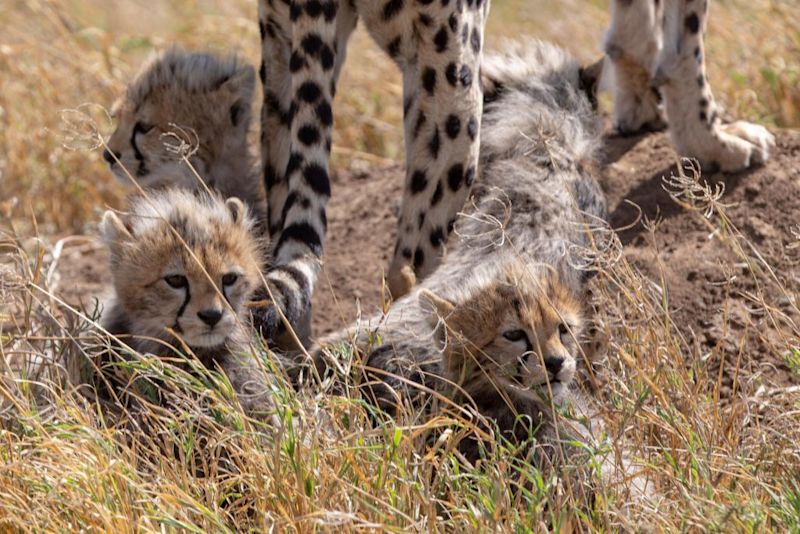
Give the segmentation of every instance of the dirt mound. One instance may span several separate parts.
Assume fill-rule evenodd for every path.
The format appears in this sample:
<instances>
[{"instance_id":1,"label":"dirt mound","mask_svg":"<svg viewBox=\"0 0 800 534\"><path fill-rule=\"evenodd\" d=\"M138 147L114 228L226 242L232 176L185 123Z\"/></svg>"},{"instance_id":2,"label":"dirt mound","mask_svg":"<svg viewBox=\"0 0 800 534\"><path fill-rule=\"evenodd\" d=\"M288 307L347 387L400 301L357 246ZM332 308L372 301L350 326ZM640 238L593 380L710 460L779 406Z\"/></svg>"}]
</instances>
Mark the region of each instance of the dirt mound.
<instances>
[{"instance_id":1,"label":"dirt mound","mask_svg":"<svg viewBox=\"0 0 800 534\"><path fill-rule=\"evenodd\" d=\"M619 232L627 259L663 289L672 317L690 343L705 347L718 360L713 366L732 361L749 368L748 376L761 376L778 385L797 380L784 359L774 356L775 351L765 349L781 343L779 328L775 328L751 305L758 283L746 274L745 265L737 273L721 266L737 265L734 253L714 237L714 227L676 204L664 189L662 178L676 171L674 152L665 133L632 138L606 137L602 184L609 198L611 227L624 229ZM329 231L324 267L314 298L314 334L321 335L351 323L359 307L365 316L378 310L381 304L382 278L393 248L404 177L401 165L361 172L339 171L333 175L333 195L328 208ZM734 175L706 174L707 182L724 184L727 212L733 224L754 244L767 263L789 280L795 280L800 251L792 247L798 222L793 217L800 212L800 132L784 132L778 136L778 145L768 165ZM65 247L58 268L59 290L67 302L78 302L80 295L103 294L110 282L102 247L85 243ZM791 319L795 303L776 296L777 304ZM640 217L644 220L657 221L657 230L652 234L642 222L629 226ZM731 387L736 377L723 366L722 384Z\"/></svg>"}]
</instances>

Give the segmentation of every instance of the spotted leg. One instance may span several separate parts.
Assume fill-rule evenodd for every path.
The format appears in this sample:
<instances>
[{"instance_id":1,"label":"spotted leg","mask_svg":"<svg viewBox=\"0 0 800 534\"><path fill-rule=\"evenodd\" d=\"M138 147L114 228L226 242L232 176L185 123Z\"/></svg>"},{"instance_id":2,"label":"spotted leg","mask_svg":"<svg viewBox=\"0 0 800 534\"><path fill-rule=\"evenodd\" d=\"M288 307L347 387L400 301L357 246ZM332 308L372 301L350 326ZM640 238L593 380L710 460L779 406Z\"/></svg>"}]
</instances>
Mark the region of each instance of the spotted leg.
<instances>
[{"instance_id":1,"label":"spotted leg","mask_svg":"<svg viewBox=\"0 0 800 534\"><path fill-rule=\"evenodd\" d=\"M306 343L310 337L311 299L319 272L326 228L325 204L330 194L328 165L333 117L331 103L342 59L337 60L337 48L343 48L356 20L355 13L349 9L338 18L339 2L273 2L265 0L259 4L262 37L264 104L262 115L262 153L269 206L269 228L272 241L272 266L266 277L274 300L302 342ZM270 305L256 308L253 321L263 336L281 348L294 348L293 336L284 331L275 307ZM262 290L255 299L268 300L268 295Z\"/></svg>"},{"instance_id":2,"label":"spotted leg","mask_svg":"<svg viewBox=\"0 0 800 534\"><path fill-rule=\"evenodd\" d=\"M482 108L482 91L479 81L480 64L485 18L488 12L488 2L475 0L426 5L431 3L420 2L402 14L407 20L394 26L404 31L387 32L390 38L382 43L403 70L404 90L404 130L406 150L406 181L401 209L396 247L388 278L389 288L395 298L408 292L415 280L423 278L438 265L448 235L452 229L457 213L462 209L477 171L480 123ZM388 10L395 2L387 2L380 13L386 26Z\"/></svg>"},{"instance_id":3,"label":"spotted leg","mask_svg":"<svg viewBox=\"0 0 800 534\"><path fill-rule=\"evenodd\" d=\"M605 38L605 52L610 61L614 78L614 100L613 123L618 132L625 135L646 131L662 130L666 125L659 106L661 99L659 92L653 85L651 73L654 69L657 55L662 45L662 32L661 21L663 9L661 3L650 0L613 0L611 5L612 11L612 21Z\"/></svg>"},{"instance_id":4,"label":"spotted leg","mask_svg":"<svg viewBox=\"0 0 800 534\"><path fill-rule=\"evenodd\" d=\"M708 8L707 0L667 0L664 7L664 42L656 67L654 79L658 82L665 100L672 142L680 155L697 158L703 165L727 171L738 171L766 161L775 142L774 136L761 126L741 121L730 124L722 124L706 77L704 39Z\"/></svg>"}]
</instances>

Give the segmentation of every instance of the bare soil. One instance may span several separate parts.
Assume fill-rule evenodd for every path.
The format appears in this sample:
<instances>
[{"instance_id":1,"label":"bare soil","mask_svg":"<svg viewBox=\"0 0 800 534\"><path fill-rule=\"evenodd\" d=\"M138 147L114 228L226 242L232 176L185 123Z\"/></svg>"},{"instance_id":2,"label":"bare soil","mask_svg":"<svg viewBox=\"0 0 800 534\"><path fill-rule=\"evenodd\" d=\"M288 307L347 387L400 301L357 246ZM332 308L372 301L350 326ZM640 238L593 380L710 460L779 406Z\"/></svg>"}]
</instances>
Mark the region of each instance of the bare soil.
<instances>
[{"instance_id":1,"label":"bare soil","mask_svg":"<svg viewBox=\"0 0 800 534\"><path fill-rule=\"evenodd\" d=\"M627 259L664 289L673 320L692 346L706 347L714 357L710 365L722 366L722 386L731 387L741 366L748 369L748 376L758 376L780 386L796 383L798 374L791 372L783 358L775 356L775 345L791 346L765 317L753 311L752 300L756 282L743 271L731 272L722 263L736 265L736 255L714 236L714 228L675 203L664 190L662 177L676 171L676 157L665 133L637 137L606 136L601 183L608 196L612 228L629 228L619 231ZM396 220L403 188L403 168L396 165L364 171L340 170L333 175L333 196L328 205L329 228L323 273L314 296L314 331L317 336L351 323L360 309L366 316L381 308L382 279L394 245ZM785 131L778 134L778 145L767 165L737 174L705 174L707 182L725 184L724 202L732 223L757 247L760 254L794 288L800 287L798 276L800 250L791 246L799 241L791 232L797 229L800 212L800 132ZM56 272L59 293L68 302L77 303L83 294L85 306L92 306L86 295L102 295L111 283L102 246L84 242L65 246ZM794 303L775 295L775 304L792 319ZM658 220L657 231L651 234L641 222L629 227L638 218L639 208L644 220Z\"/></svg>"}]
</instances>

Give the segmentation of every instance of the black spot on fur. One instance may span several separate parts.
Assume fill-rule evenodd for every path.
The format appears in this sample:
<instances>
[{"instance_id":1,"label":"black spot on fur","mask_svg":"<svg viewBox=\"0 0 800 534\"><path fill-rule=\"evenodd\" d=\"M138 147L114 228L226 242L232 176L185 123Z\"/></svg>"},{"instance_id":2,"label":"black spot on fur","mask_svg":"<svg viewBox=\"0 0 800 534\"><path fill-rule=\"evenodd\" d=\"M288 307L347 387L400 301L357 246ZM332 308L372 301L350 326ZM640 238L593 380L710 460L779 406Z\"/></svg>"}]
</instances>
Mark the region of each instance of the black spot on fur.
<instances>
[{"instance_id":1,"label":"black spot on fur","mask_svg":"<svg viewBox=\"0 0 800 534\"><path fill-rule=\"evenodd\" d=\"M450 219L452 220L448 221L447 229L448 235L453 232L455 224L455 219Z\"/></svg>"},{"instance_id":2,"label":"black spot on fur","mask_svg":"<svg viewBox=\"0 0 800 534\"><path fill-rule=\"evenodd\" d=\"M691 13L690 15L686 16L685 21L685 25L687 29L693 34L697 34L699 30L699 19L696 13Z\"/></svg>"},{"instance_id":3,"label":"black spot on fur","mask_svg":"<svg viewBox=\"0 0 800 534\"><path fill-rule=\"evenodd\" d=\"M418 229L421 230L424 225L425 219L425 212L421 212L418 216Z\"/></svg>"},{"instance_id":4,"label":"black spot on fur","mask_svg":"<svg viewBox=\"0 0 800 534\"><path fill-rule=\"evenodd\" d=\"M278 181L278 177L275 171L274 167L267 162L264 166L264 177L265 187L268 192Z\"/></svg>"},{"instance_id":5,"label":"black spot on fur","mask_svg":"<svg viewBox=\"0 0 800 534\"><path fill-rule=\"evenodd\" d=\"M702 98L701 98L699 102L699 106L702 108L706 108L707 107L709 103L707 99L704 97Z\"/></svg>"},{"instance_id":6,"label":"black spot on fur","mask_svg":"<svg viewBox=\"0 0 800 534\"><path fill-rule=\"evenodd\" d=\"M303 169L303 175L310 188L318 194L326 197L330 196L330 183L328 175L324 167L316 163L310 163Z\"/></svg>"},{"instance_id":7,"label":"black spot on fur","mask_svg":"<svg viewBox=\"0 0 800 534\"><path fill-rule=\"evenodd\" d=\"M329 0L323 4L323 9L324 17L327 22L331 22L335 19L337 12L338 8L338 4L333 0Z\"/></svg>"},{"instance_id":8,"label":"black spot on fur","mask_svg":"<svg viewBox=\"0 0 800 534\"><path fill-rule=\"evenodd\" d=\"M320 50L320 63L323 69L327 71L334 67L335 59L334 53L332 50L326 43Z\"/></svg>"},{"instance_id":9,"label":"black spot on fur","mask_svg":"<svg viewBox=\"0 0 800 534\"><path fill-rule=\"evenodd\" d=\"M322 12L322 4L317 0L308 0L305 5L305 10L308 16L312 18L316 18L320 16Z\"/></svg>"},{"instance_id":10,"label":"black spot on fur","mask_svg":"<svg viewBox=\"0 0 800 534\"><path fill-rule=\"evenodd\" d=\"M259 78L262 84L266 83L266 67L264 62L262 61L259 68Z\"/></svg>"},{"instance_id":11,"label":"black spot on fur","mask_svg":"<svg viewBox=\"0 0 800 534\"><path fill-rule=\"evenodd\" d=\"M416 138L427 120L425 115L422 110L420 110L414 128L413 132L413 136Z\"/></svg>"},{"instance_id":12,"label":"black spot on fur","mask_svg":"<svg viewBox=\"0 0 800 534\"><path fill-rule=\"evenodd\" d=\"M319 35L315 33L311 33L303 38L301 45L306 53L311 56L315 56L318 54L324 43Z\"/></svg>"},{"instance_id":13,"label":"black spot on fur","mask_svg":"<svg viewBox=\"0 0 800 534\"><path fill-rule=\"evenodd\" d=\"M439 130L437 126L434 132L433 136L432 136L428 146L432 157L435 161L438 157L441 143L440 138Z\"/></svg>"},{"instance_id":14,"label":"black spot on fur","mask_svg":"<svg viewBox=\"0 0 800 534\"><path fill-rule=\"evenodd\" d=\"M293 241L305 244L315 256L320 256L322 252L321 238L316 230L310 224L304 223L294 223L284 228L282 232L275 250L277 253L287 241Z\"/></svg>"},{"instance_id":15,"label":"black spot on fur","mask_svg":"<svg viewBox=\"0 0 800 534\"><path fill-rule=\"evenodd\" d=\"M705 78L703 74L701 74L703 73L699 74L697 78L697 82L699 87L703 87L705 84Z\"/></svg>"},{"instance_id":16,"label":"black spot on fur","mask_svg":"<svg viewBox=\"0 0 800 534\"><path fill-rule=\"evenodd\" d=\"M383 19L386 21L390 20L396 16L402 9L404 5L404 0L390 0L384 5L383 12Z\"/></svg>"},{"instance_id":17,"label":"black spot on fur","mask_svg":"<svg viewBox=\"0 0 800 534\"><path fill-rule=\"evenodd\" d=\"M446 27L442 25L439 30L434 36L433 41L436 46L436 50L439 54L447 50L449 37Z\"/></svg>"},{"instance_id":18,"label":"black spot on fur","mask_svg":"<svg viewBox=\"0 0 800 534\"><path fill-rule=\"evenodd\" d=\"M473 183L475 178L476 172L475 168L474 166L470 166L466 171L464 176L466 185L470 187Z\"/></svg>"},{"instance_id":19,"label":"black spot on fur","mask_svg":"<svg viewBox=\"0 0 800 534\"><path fill-rule=\"evenodd\" d=\"M475 116L471 116L468 121L467 126L467 132L469 137L473 142L476 138L478 133L478 122Z\"/></svg>"},{"instance_id":20,"label":"black spot on fur","mask_svg":"<svg viewBox=\"0 0 800 534\"><path fill-rule=\"evenodd\" d=\"M405 259L410 260L412 257L412 251L408 248L404 248L401 253L401 254Z\"/></svg>"},{"instance_id":21,"label":"black spot on fur","mask_svg":"<svg viewBox=\"0 0 800 534\"><path fill-rule=\"evenodd\" d=\"M425 261L425 254L421 248L417 247L417 250L414 251L414 268L419 269Z\"/></svg>"},{"instance_id":22,"label":"black spot on fur","mask_svg":"<svg viewBox=\"0 0 800 534\"><path fill-rule=\"evenodd\" d=\"M410 185L411 192L414 194L418 194L424 191L427 186L428 180L426 175L424 171L420 170L416 170L412 175Z\"/></svg>"},{"instance_id":23,"label":"black spot on fur","mask_svg":"<svg viewBox=\"0 0 800 534\"><path fill-rule=\"evenodd\" d=\"M464 24L462 28L461 36L461 40L463 45L466 45L468 41L470 32L470 28L468 24Z\"/></svg>"},{"instance_id":24,"label":"black spot on fur","mask_svg":"<svg viewBox=\"0 0 800 534\"><path fill-rule=\"evenodd\" d=\"M290 3L290 19L295 22L300 16L302 12L302 8L299 3L295 1Z\"/></svg>"},{"instance_id":25,"label":"black spot on fur","mask_svg":"<svg viewBox=\"0 0 800 534\"><path fill-rule=\"evenodd\" d=\"M314 125L310 124L306 124L299 128L297 135L299 141L305 145L308 146L312 145L316 143L320 140L320 134L318 129Z\"/></svg>"},{"instance_id":26,"label":"black spot on fur","mask_svg":"<svg viewBox=\"0 0 800 534\"><path fill-rule=\"evenodd\" d=\"M433 23L433 21L432 17L424 13L421 13L418 18L420 24L426 27L430 27Z\"/></svg>"},{"instance_id":27,"label":"black spot on fur","mask_svg":"<svg viewBox=\"0 0 800 534\"><path fill-rule=\"evenodd\" d=\"M464 87L469 87L472 83L473 77L472 72L468 65L464 64L460 69L459 78L461 82Z\"/></svg>"},{"instance_id":28,"label":"black spot on fur","mask_svg":"<svg viewBox=\"0 0 800 534\"><path fill-rule=\"evenodd\" d=\"M304 158L302 154L297 152L293 152L290 156L287 164L286 173L286 177L290 176L298 170L299 170L304 161Z\"/></svg>"},{"instance_id":29,"label":"black spot on fur","mask_svg":"<svg viewBox=\"0 0 800 534\"><path fill-rule=\"evenodd\" d=\"M318 104L316 108L316 113L321 123L325 126L331 126L333 122L332 108L329 103L325 99Z\"/></svg>"},{"instance_id":30,"label":"black spot on fur","mask_svg":"<svg viewBox=\"0 0 800 534\"><path fill-rule=\"evenodd\" d=\"M464 173L463 165L459 164L455 164L449 169L448 174L448 184L450 188L453 192L459 191L462 185Z\"/></svg>"},{"instance_id":31,"label":"black spot on fur","mask_svg":"<svg viewBox=\"0 0 800 534\"><path fill-rule=\"evenodd\" d=\"M259 32L261 40L263 41L265 37L266 31L266 26L264 22L260 20L259 21Z\"/></svg>"},{"instance_id":32,"label":"black spot on fur","mask_svg":"<svg viewBox=\"0 0 800 534\"><path fill-rule=\"evenodd\" d=\"M456 64L451 62L447 65L445 73L447 79L451 86L455 87L458 81L458 68Z\"/></svg>"},{"instance_id":33,"label":"black spot on fur","mask_svg":"<svg viewBox=\"0 0 800 534\"><path fill-rule=\"evenodd\" d=\"M476 25L473 29L471 33L470 40L471 46L473 51L476 55L480 53L481 45L481 41L479 29Z\"/></svg>"},{"instance_id":34,"label":"black spot on fur","mask_svg":"<svg viewBox=\"0 0 800 534\"><path fill-rule=\"evenodd\" d=\"M452 114L448 116L446 121L445 128L447 134L450 139L455 139L459 135L461 127L461 121L456 115Z\"/></svg>"},{"instance_id":35,"label":"black spot on fur","mask_svg":"<svg viewBox=\"0 0 800 534\"><path fill-rule=\"evenodd\" d=\"M391 57L396 59L399 54L401 43L401 37L398 36L387 44L387 52Z\"/></svg>"},{"instance_id":36,"label":"black spot on fur","mask_svg":"<svg viewBox=\"0 0 800 534\"><path fill-rule=\"evenodd\" d=\"M431 206L437 205L441 200L443 196L443 188L442 183L443 182L439 181L431 199Z\"/></svg>"},{"instance_id":37,"label":"black spot on fur","mask_svg":"<svg viewBox=\"0 0 800 534\"><path fill-rule=\"evenodd\" d=\"M443 230L441 227L438 227L432 231L430 237L430 242L433 247L439 247L443 243L445 238Z\"/></svg>"},{"instance_id":38,"label":"black spot on fur","mask_svg":"<svg viewBox=\"0 0 800 534\"><path fill-rule=\"evenodd\" d=\"M312 81L306 81L299 88L297 93L299 98L304 101L308 103L312 103L316 101L320 96L322 92L318 84Z\"/></svg>"},{"instance_id":39,"label":"black spot on fur","mask_svg":"<svg viewBox=\"0 0 800 534\"><path fill-rule=\"evenodd\" d=\"M304 57L297 51L293 51L290 58L289 67L291 72L296 72L300 70L306 66L306 61Z\"/></svg>"},{"instance_id":40,"label":"black spot on fur","mask_svg":"<svg viewBox=\"0 0 800 534\"><path fill-rule=\"evenodd\" d=\"M704 111L700 111L699 116L699 118L701 122L706 123L708 122L708 118L706 112Z\"/></svg>"},{"instance_id":41,"label":"black spot on fur","mask_svg":"<svg viewBox=\"0 0 800 534\"><path fill-rule=\"evenodd\" d=\"M457 32L458 24L458 19L455 13L451 13L448 19L448 24L450 28L453 33Z\"/></svg>"},{"instance_id":42,"label":"black spot on fur","mask_svg":"<svg viewBox=\"0 0 800 534\"><path fill-rule=\"evenodd\" d=\"M436 71L430 67L426 67L423 72L422 78L423 86L429 94L433 95L435 89L436 83Z\"/></svg>"}]
</instances>

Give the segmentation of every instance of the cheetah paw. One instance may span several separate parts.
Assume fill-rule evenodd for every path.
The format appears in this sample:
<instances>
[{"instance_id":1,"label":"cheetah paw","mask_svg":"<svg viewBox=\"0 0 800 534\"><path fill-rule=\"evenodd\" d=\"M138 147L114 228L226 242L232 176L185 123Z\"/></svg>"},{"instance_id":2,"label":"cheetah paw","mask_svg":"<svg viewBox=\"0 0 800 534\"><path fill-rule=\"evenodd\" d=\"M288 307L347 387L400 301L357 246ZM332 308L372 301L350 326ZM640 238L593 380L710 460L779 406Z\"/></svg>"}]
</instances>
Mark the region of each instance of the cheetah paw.
<instances>
[{"instance_id":1,"label":"cheetah paw","mask_svg":"<svg viewBox=\"0 0 800 534\"><path fill-rule=\"evenodd\" d=\"M702 161L716 163L721 171L734 172L743 170L755 165L763 164L768 160L770 151L775 145L775 136L762 126L744 121L736 121L736 122L719 126L718 131L719 146L716 158L699 156Z\"/></svg>"},{"instance_id":2,"label":"cheetah paw","mask_svg":"<svg viewBox=\"0 0 800 534\"><path fill-rule=\"evenodd\" d=\"M398 269L391 269L388 277L387 282L392 298L396 300L408 293L409 293L416 283L416 276L411 266L406 264Z\"/></svg>"}]
</instances>

